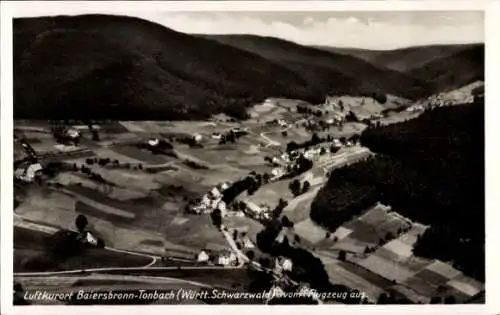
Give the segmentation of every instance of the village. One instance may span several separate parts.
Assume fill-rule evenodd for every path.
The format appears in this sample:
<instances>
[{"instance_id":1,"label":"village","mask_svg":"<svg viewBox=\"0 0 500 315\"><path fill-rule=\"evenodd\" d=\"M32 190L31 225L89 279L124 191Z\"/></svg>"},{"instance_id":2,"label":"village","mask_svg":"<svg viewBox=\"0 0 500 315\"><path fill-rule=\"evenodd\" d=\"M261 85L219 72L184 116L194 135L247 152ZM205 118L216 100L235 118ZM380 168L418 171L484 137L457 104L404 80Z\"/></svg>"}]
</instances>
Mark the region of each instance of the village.
<instances>
[{"instance_id":1,"label":"village","mask_svg":"<svg viewBox=\"0 0 500 315\"><path fill-rule=\"evenodd\" d=\"M16 215L50 225L71 226L75 214L84 214L99 231L98 236L86 233L89 245L96 246L100 239L115 248L153 253L165 258L182 256L198 265L228 268L254 268L271 271L276 280L275 290L285 290L290 281L288 275L294 267L292 260L283 256L267 257L272 262L264 267L255 255L264 256L257 246L256 233L274 222L282 222L293 227L283 229L275 241L281 243L287 233L297 240L300 233L301 244L294 240L294 246L314 252L328 268L339 268L338 254L350 237L341 231L353 231L351 227L336 232L323 241L325 231L311 223L308 217L308 207L332 170L369 157L372 153L360 144L359 135L365 129L386 119L385 108L406 108L405 112L422 113L421 107L396 99L383 106L369 97L350 98L331 96L317 106L296 100L270 99L249 109L250 120L237 122L220 114L207 122L145 122L95 123L69 122L58 124L19 122L15 124L15 149ZM27 191L47 186L53 197L30 197ZM337 281L354 288L367 290L366 285L332 276ZM328 246L313 245L331 242L335 236L333 255L325 253ZM427 99L427 104L442 104L443 95ZM370 290L369 301L375 302L379 290ZM107 230L115 221L121 228ZM70 208L58 205L62 199ZM339 273L351 275L351 271L344 270ZM400 120L408 119L403 113Z\"/></svg>"}]
</instances>

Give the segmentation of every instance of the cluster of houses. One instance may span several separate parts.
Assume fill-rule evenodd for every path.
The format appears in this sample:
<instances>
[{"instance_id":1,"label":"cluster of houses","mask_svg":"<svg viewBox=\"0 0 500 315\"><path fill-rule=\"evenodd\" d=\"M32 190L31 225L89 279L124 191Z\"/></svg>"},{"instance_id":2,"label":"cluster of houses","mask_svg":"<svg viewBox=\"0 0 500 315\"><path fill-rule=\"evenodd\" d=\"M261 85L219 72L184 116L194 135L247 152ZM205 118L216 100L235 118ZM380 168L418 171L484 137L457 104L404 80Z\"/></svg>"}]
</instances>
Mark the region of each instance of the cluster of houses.
<instances>
[{"instance_id":1,"label":"cluster of houses","mask_svg":"<svg viewBox=\"0 0 500 315\"><path fill-rule=\"evenodd\" d=\"M223 183L216 186L211 189L208 193L204 194L199 202L191 207L190 208L191 211L197 214L207 214L212 213L216 209L218 209L223 217L227 215L227 207L226 203L222 200L223 194L221 193L229 187L229 183Z\"/></svg>"},{"instance_id":2,"label":"cluster of houses","mask_svg":"<svg viewBox=\"0 0 500 315\"><path fill-rule=\"evenodd\" d=\"M411 112L422 112L430 108L441 107L455 104L464 103L471 103L474 101L474 97L471 95L467 95L466 97L458 99L450 99L446 94L440 93L441 94L431 96L426 99L423 103L413 105L407 108L406 111Z\"/></svg>"},{"instance_id":3,"label":"cluster of houses","mask_svg":"<svg viewBox=\"0 0 500 315\"><path fill-rule=\"evenodd\" d=\"M221 266L233 266L238 265L238 259L235 253L229 250L225 250L219 253L212 252L208 250L201 250L197 255L196 259L198 263L207 264L213 264Z\"/></svg>"},{"instance_id":4,"label":"cluster of houses","mask_svg":"<svg viewBox=\"0 0 500 315\"><path fill-rule=\"evenodd\" d=\"M289 170L294 168L296 161L301 157L303 157L314 162L318 160L321 154L322 150L328 150L319 145L305 149L302 153L300 150L296 150L289 152L285 152L279 155L275 156L271 159L272 164L276 167L272 169L271 174L270 180L273 181L278 180L287 174L288 174ZM342 148L343 144L339 139L333 139L332 143L336 148ZM351 141L347 141L345 145L349 147L355 144Z\"/></svg>"},{"instance_id":5,"label":"cluster of houses","mask_svg":"<svg viewBox=\"0 0 500 315\"><path fill-rule=\"evenodd\" d=\"M243 135L247 133L248 133L248 128L234 127L230 129L231 130L227 133L234 133L234 135ZM215 140L220 140L225 136L219 132L213 132L210 137Z\"/></svg>"}]
</instances>

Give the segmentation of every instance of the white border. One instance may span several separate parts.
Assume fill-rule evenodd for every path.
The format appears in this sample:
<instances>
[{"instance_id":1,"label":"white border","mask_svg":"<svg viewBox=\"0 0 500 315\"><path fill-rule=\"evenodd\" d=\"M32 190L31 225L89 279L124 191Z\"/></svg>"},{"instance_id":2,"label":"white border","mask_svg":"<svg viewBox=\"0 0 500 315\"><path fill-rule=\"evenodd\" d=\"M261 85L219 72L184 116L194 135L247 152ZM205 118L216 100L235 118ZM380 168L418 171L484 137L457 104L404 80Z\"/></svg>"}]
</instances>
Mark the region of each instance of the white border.
<instances>
[{"instance_id":1,"label":"white border","mask_svg":"<svg viewBox=\"0 0 500 315\"><path fill-rule=\"evenodd\" d=\"M155 313L159 311L178 313L233 314L252 314L256 312L291 313L301 314L310 310L317 314L329 314L333 312L345 314L444 314L500 314L500 281L498 244L500 244L500 230L496 224L500 222L500 197L495 192L500 186L494 182L500 176L499 170L500 152L500 124L496 118L500 118L500 103L499 90L492 88L500 83L500 68L498 56L500 56L499 35L494 33L500 28L499 13L500 1L456 1L452 0L434 1L389 1L263 1L259 2L249 1L169 1L165 2L103 1L14 1L1 3L1 124L1 182L1 276L1 314L67 314L73 312L84 314L107 314L116 312L130 314L146 311ZM342 305L328 306L304 306L157 306L42 306L12 307L12 252L13 233L12 222L13 194L12 179L13 173L12 166L13 150L12 145L13 117L12 100L12 19L18 9L28 10L35 15L56 15L74 11L76 7L80 13L106 13L123 14L135 10L144 12L159 11L356 11L404 11L408 10L425 11L453 10L457 11L476 10L486 11L486 121L486 229L487 233L486 254L487 269L486 278L486 305L478 305L359 306L346 306Z\"/></svg>"}]
</instances>

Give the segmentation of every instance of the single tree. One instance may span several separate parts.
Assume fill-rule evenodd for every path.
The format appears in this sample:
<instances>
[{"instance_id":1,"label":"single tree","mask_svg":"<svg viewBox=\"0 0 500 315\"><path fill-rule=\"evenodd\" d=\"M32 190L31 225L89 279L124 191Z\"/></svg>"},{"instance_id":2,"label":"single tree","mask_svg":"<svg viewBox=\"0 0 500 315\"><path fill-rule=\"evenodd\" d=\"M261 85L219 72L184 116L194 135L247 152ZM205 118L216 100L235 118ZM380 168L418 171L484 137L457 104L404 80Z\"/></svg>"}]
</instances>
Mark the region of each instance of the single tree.
<instances>
[{"instance_id":1,"label":"single tree","mask_svg":"<svg viewBox=\"0 0 500 315\"><path fill-rule=\"evenodd\" d=\"M88 221L86 217L84 215L80 214L81 215L78 215L75 221L75 224L79 232L83 232L88 225Z\"/></svg>"},{"instance_id":2,"label":"single tree","mask_svg":"<svg viewBox=\"0 0 500 315\"><path fill-rule=\"evenodd\" d=\"M302 193L304 193L308 191L310 187L310 183L306 180L307 181L304 181L302 188Z\"/></svg>"},{"instance_id":3,"label":"single tree","mask_svg":"<svg viewBox=\"0 0 500 315\"><path fill-rule=\"evenodd\" d=\"M294 196L296 197L296 196L300 195L301 191L300 182L298 180L294 180L290 182L289 187L289 188Z\"/></svg>"},{"instance_id":4,"label":"single tree","mask_svg":"<svg viewBox=\"0 0 500 315\"><path fill-rule=\"evenodd\" d=\"M340 250L338 256L338 260L343 261L347 260L346 259L346 252L344 250Z\"/></svg>"}]
</instances>

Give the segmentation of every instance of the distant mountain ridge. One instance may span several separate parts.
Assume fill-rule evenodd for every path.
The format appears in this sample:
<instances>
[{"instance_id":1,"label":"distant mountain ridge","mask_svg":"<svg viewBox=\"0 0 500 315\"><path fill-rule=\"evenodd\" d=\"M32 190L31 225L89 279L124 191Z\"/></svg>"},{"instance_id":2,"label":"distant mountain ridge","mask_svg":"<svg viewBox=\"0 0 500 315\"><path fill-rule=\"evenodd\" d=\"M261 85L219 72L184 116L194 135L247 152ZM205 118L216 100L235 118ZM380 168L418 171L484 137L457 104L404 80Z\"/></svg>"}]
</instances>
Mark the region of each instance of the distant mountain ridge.
<instances>
[{"instance_id":1,"label":"distant mountain ridge","mask_svg":"<svg viewBox=\"0 0 500 315\"><path fill-rule=\"evenodd\" d=\"M358 95L390 94L415 99L435 93L434 85L444 88L459 81L450 79L456 69L450 69L459 61L446 63L440 68L439 63L431 64L425 70L406 73L378 66L359 58L301 45L279 39L247 35L221 36L184 34L154 23L134 17L105 15L81 15L14 19L14 118L48 119L76 118L143 120L201 119L221 112L240 118L246 117L245 107L271 97L299 98L312 103L321 103L326 95ZM437 81L427 74L436 71L441 73ZM462 59L477 56L464 54ZM475 61L467 68L474 67Z\"/></svg>"},{"instance_id":2,"label":"distant mountain ridge","mask_svg":"<svg viewBox=\"0 0 500 315\"><path fill-rule=\"evenodd\" d=\"M461 51L473 48L484 46L482 43L474 43L470 44L436 45L419 46L403 48L391 50L374 50L351 48L340 48L324 46L316 46L317 48L332 52L353 56L364 60L380 67L384 67L402 72L406 72L412 69L418 68L432 61L453 55Z\"/></svg>"}]
</instances>

